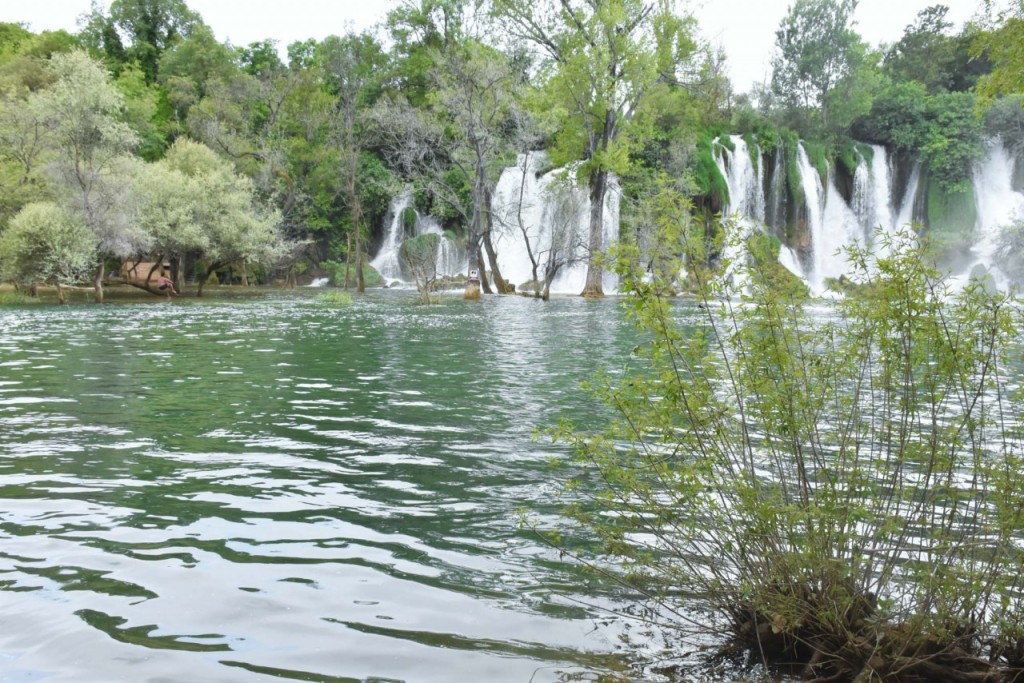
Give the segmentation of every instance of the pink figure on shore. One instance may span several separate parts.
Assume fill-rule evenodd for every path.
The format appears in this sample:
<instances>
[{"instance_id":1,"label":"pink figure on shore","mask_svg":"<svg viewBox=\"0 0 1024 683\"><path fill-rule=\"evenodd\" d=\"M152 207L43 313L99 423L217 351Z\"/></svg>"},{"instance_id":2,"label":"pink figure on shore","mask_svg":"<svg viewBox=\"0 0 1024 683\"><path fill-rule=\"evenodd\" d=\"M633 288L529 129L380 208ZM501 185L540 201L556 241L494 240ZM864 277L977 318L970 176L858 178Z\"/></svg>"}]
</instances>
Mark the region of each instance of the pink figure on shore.
<instances>
[{"instance_id":1,"label":"pink figure on shore","mask_svg":"<svg viewBox=\"0 0 1024 683\"><path fill-rule=\"evenodd\" d=\"M172 281L168 278L162 275L157 278L157 288L162 291L166 291L170 295L177 295L177 292Z\"/></svg>"}]
</instances>

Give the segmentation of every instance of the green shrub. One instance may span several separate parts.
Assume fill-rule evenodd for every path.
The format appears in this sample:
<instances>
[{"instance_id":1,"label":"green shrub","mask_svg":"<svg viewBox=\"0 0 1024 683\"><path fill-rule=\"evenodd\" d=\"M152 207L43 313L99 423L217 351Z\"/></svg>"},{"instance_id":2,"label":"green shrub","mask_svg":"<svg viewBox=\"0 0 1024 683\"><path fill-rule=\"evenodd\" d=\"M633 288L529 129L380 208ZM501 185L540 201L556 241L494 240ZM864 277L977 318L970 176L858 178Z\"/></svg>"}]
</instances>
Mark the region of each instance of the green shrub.
<instances>
[{"instance_id":1,"label":"green shrub","mask_svg":"<svg viewBox=\"0 0 1024 683\"><path fill-rule=\"evenodd\" d=\"M335 306L348 306L353 304L353 298L349 293L342 290L329 290L318 295L317 302L323 304Z\"/></svg>"},{"instance_id":2,"label":"green shrub","mask_svg":"<svg viewBox=\"0 0 1024 683\"><path fill-rule=\"evenodd\" d=\"M332 286L343 287L345 283L345 276L346 262L324 261L320 263L321 270L330 278ZM363 267L364 283L366 287L381 287L384 283L383 278L377 270L370 265L368 256L364 256L364 263ZM355 265L351 264L349 272L349 286L355 286L356 278Z\"/></svg>"},{"instance_id":3,"label":"green shrub","mask_svg":"<svg viewBox=\"0 0 1024 683\"><path fill-rule=\"evenodd\" d=\"M713 151L713 140L710 134L705 133L698 141L694 177L694 181L699 194L710 198L716 207L723 207L728 205L730 201L728 186L715 161ZM727 137L723 139L725 143L729 142ZM732 145L723 144L727 149Z\"/></svg>"},{"instance_id":4,"label":"green shrub","mask_svg":"<svg viewBox=\"0 0 1024 683\"><path fill-rule=\"evenodd\" d=\"M1024 521L1024 456L1017 426L1022 397L1011 392L1009 345L1020 338L1020 321L1011 299L975 284L951 299L912 231L883 240L879 258L857 248L849 251L857 293L836 304L835 315L807 314L798 295L766 285L756 258L743 297L721 284L700 282L696 307L683 313L662 295L667 283L644 272L630 253L618 261L629 314L643 334L628 368L589 386L618 416L596 436L564 425L556 432L575 452L569 514L600 541L604 558L588 558L657 603L645 612L673 630L703 619L706 631L729 633L723 649L759 660L785 662L806 678L837 681L1005 680L1021 663L1015 649L1024 633L1024 596L1019 589ZM685 254L686 237L666 221L658 243ZM682 258L664 272L678 272Z\"/></svg>"},{"instance_id":5,"label":"green shrub","mask_svg":"<svg viewBox=\"0 0 1024 683\"><path fill-rule=\"evenodd\" d=\"M0 306L19 306L37 304L41 303L40 298L30 296L21 292L13 291L0 292Z\"/></svg>"}]
</instances>

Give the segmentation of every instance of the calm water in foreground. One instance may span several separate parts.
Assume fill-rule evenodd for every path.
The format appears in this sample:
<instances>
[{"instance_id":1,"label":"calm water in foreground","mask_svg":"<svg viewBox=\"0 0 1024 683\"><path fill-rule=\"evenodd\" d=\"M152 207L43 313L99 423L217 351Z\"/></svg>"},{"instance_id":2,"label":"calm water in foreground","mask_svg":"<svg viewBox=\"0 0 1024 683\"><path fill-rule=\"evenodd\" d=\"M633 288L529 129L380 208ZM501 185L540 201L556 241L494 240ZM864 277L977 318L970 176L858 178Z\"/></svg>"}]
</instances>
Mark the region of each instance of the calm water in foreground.
<instances>
[{"instance_id":1,"label":"calm water in foreground","mask_svg":"<svg viewBox=\"0 0 1024 683\"><path fill-rule=\"evenodd\" d=\"M0 309L0 681L246 681L282 679L313 681L553 681L616 667L618 625L585 603L610 605L611 591L558 557L518 523L522 508L552 520L560 506L550 443L533 440L534 430L567 416L597 425L596 405L577 388L580 381L621 364L636 338L616 303L564 299L545 303L509 297L468 304L453 297L436 306L419 306L411 293L375 293L349 307L322 307L309 296L269 295L251 300Z\"/></svg>"}]
</instances>

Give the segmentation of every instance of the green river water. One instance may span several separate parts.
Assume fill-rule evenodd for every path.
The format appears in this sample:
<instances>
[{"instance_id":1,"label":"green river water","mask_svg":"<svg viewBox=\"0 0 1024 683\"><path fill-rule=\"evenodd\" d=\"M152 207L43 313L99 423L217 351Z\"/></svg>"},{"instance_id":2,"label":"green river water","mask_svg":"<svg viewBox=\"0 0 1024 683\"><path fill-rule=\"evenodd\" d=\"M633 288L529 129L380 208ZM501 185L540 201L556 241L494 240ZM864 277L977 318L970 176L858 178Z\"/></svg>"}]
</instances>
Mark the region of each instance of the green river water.
<instances>
[{"instance_id":1,"label":"green river water","mask_svg":"<svg viewBox=\"0 0 1024 683\"><path fill-rule=\"evenodd\" d=\"M533 433L563 416L597 426L599 407L579 389L579 381L621 365L636 338L616 302L565 299L544 303L509 296L468 303L454 297L423 307L410 292L380 292L342 308L318 305L311 294L268 294L242 300L0 308L0 681L404 681L415 682L588 680L617 665L619 623L597 608L614 604L614 593L549 549L519 523L520 510L554 523L559 509L557 474L548 464L555 447Z\"/></svg>"}]
</instances>

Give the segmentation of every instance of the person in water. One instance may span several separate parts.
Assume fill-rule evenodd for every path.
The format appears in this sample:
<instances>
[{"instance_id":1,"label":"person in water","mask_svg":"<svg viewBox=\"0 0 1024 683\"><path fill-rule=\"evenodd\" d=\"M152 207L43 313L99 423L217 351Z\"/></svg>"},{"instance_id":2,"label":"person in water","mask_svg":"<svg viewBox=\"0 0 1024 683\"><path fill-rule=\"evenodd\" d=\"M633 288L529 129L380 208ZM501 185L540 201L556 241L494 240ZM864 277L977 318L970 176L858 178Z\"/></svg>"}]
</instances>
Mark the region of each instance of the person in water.
<instances>
[{"instance_id":1,"label":"person in water","mask_svg":"<svg viewBox=\"0 0 1024 683\"><path fill-rule=\"evenodd\" d=\"M168 296L173 295L177 296L177 292L172 281L168 278L162 275L157 278L157 288L161 291L167 292Z\"/></svg>"}]
</instances>

